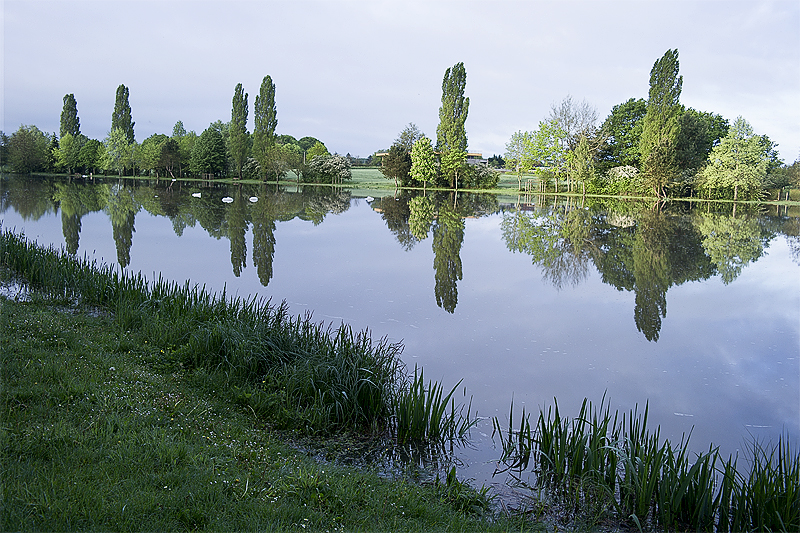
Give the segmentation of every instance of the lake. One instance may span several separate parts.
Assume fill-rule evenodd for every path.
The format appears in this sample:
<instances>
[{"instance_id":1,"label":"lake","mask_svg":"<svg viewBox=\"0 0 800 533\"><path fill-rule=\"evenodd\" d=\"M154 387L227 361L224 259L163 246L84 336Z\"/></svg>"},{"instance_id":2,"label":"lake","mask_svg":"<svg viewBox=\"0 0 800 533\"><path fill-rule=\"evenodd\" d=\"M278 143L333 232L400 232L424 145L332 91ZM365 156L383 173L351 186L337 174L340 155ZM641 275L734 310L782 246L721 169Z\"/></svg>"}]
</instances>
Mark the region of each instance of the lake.
<instances>
[{"instance_id":1,"label":"lake","mask_svg":"<svg viewBox=\"0 0 800 533\"><path fill-rule=\"evenodd\" d=\"M28 238L144 274L200 284L214 291L286 301L295 315L310 311L320 322L345 323L404 344L403 359L410 373L419 364L428 379L441 380L448 389L463 379L457 393L484 417L507 417L510 405L536 412L557 402L563 415L576 415L584 397L597 404L604 396L620 413L649 402L650 424L675 443L691 431L692 449L705 452L713 442L725 456L741 450L752 437L766 441L787 432L796 444L800 429L800 209L783 207L671 202L659 207L649 203L557 197L472 195L468 194L374 191L366 198L344 188L121 180L111 177L73 182L41 178L3 177L0 193L1 226L25 233ZM503 481L491 476L499 453L491 441L492 421L484 420L472 434L472 445L459 450L459 476L488 484Z\"/></svg>"}]
</instances>

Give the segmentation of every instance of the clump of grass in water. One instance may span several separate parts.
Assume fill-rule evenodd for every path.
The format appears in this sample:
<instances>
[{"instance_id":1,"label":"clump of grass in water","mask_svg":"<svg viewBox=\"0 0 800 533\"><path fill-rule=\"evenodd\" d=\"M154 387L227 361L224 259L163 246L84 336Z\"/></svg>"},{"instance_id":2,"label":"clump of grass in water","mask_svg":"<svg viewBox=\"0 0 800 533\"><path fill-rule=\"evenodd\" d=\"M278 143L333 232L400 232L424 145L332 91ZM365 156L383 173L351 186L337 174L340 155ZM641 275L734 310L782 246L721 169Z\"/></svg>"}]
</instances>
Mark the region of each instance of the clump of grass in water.
<instances>
[{"instance_id":1,"label":"clump of grass in water","mask_svg":"<svg viewBox=\"0 0 800 533\"><path fill-rule=\"evenodd\" d=\"M513 428L513 402L505 435L498 419L494 419L494 435L498 434L503 450L501 460L506 466L505 470L526 470L530 464L537 475L537 486L570 516L590 508L594 514L581 516L593 520L624 520L641 529L648 525L662 527L668 530L692 529L700 531L746 531L751 530L800 531L800 453L791 450L788 435L779 439L777 445L752 442L748 451L749 472L746 476L737 469L737 459L720 460L717 448L710 446L708 453L698 453L692 462L688 456L689 436L675 447L667 441L660 442L660 427L652 434L647 428L648 406L641 415L636 408L620 418L617 412L611 413L604 398L598 410L584 400L578 417L570 420L561 417L557 407L540 412L536 427L531 426L530 415L523 412L518 429Z\"/></svg>"},{"instance_id":2,"label":"clump of grass in water","mask_svg":"<svg viewBox=\"0 0 800 533\"><path fill-rule=\"evenodd\" d=\"M415 367L414 377L407 387L401 389L395 396L393 407L395 434L399 444L424 441L437 442L464 438L471 427L475 425L478 419L470 417L471 403L467 408L467 414L463 413L464 405L460 404L457 410L453 396L461 381L459 381L445 396L442 383L431 381L425 387L423 370Z\"/></svg>"}]
</instances>

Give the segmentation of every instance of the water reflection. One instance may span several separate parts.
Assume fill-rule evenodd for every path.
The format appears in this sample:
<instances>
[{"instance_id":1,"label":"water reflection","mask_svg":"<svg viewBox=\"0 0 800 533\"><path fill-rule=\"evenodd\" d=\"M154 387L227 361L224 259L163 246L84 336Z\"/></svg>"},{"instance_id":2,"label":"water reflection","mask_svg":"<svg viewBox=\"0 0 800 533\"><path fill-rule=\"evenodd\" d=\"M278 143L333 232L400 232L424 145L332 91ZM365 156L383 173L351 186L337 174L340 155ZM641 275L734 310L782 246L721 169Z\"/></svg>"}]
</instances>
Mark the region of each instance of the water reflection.
<instances>
[{"instance_id":1,"label":"water reflection","mask_svg":"<svg viewBox=\"0 0 800 533\"><path fill-rule=\"evenodd\" d=\"M674 203L666 207L633 202L609 202L543 197L528 198L526 203L500 205L496 196L440 192L426 193L406 191L370 202L402 249L409 252L432 233L434 294L437 305L452 315L458 306L458 283L464 278L461 252L465 237L465 219L501 212L501 234L508 251L528 255L547 283L560 290L581 285L595 269L604 283L634 295L633 323L648 341L657 342L667 313L667 293L671 287L719 276L725 285L732 283L748 264L758 260L776 234L786 235L795 263L800 263L800 218L778 210L769 218L751 208L716 206ZM79 248L82 220L89 213L103 211L110 219L118 264L123 268L129 265L139 211L169 218L176 236L181 236L186 228L200 226L213 238L229 240L231 269L238 278L247 267L248 245L247 234L252 226L252 264L263 287L272 281L276 247L276 224L297 218L320 225L327 215L344 213L351 205L350 191L340 188L243 186L165 181L150 183L121 179L95 183L4 177L1 210L12 208L25 219L35 219L60 210L66 252L75 255Z\"/></svg>"}]
</instances>

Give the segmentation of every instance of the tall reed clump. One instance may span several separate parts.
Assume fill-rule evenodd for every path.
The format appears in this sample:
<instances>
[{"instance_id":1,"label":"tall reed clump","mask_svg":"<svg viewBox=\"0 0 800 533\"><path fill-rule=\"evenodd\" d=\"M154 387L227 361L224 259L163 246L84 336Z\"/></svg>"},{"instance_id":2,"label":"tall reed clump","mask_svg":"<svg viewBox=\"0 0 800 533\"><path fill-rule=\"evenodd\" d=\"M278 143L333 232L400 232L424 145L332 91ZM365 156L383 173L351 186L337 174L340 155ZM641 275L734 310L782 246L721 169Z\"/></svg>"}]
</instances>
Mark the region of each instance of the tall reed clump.
<instances>
[{"instance_id":1,"label":"tall reed clump","mask_svg":"<svg viewBox=\"0 0 800 533\"><path fill-rule=\"evenodd\" d=\"M453 396L461 381L460 381L445 395L442 383L430 381L425 387L423 370L415 367L413 380L399 390L394 399L393 408L395 432L398 443L403 444L414 442L440 442L446 440L463 439L469 430L477 422L477 418L471 417L471 401L464 415L464 404L456 405Z\"/></svg>"},{"instance_id":2,"label":"tall reed clump","mask_svg":"<svg viewBox=\"0 0 800 533\"><path fill-rule=\"evenodd\" d=\"M403 345L372 339L369 331L355 332L344 323L337 328L314 321L310 315L290 317L285 301L278 305L258 298L229 298L224 290L216 295L188 282L182 285L158 277L150 283L139 273L129 273L85 259L76 259L52 247L45 248L5 229L0 234L0 264L21 275L31 286L56 297L104 308L114 314L114 323L121 331L137 331L154 344L166 347L188 367L223 373L234 384L247 384L256 391L247 392L249 405L267 413L284 412L280 424L316 432L340 430L396 430L400 441L445 439L463 435L474 422L453 402L453 391L442 397L442 386L434 382L423 388L422 371L409 385L400 356Z\"/></svg>"},{"instance_id":3,"label":"tall reed clump","mask_svg":"<svg viewBox=\"0 0 800 533\"><path fill-rule=\"evenodd\" d=\"M518 428L513 426L513 401L508 427L504 432L498 419L494 418L494 433L499 435L503 451L501 459L508 469L522 471L531 466L536 475L536 484L562 512L575 516L581 511L589 519L622 519L641 529L648 525L669 530L728 531L800 531L800 453L790 448L788 435L781 437L776 445L752 442L746 454L750 470L743 474L733 456L724 462L712 445L707 452L689 457L689 436L674 447L669 441L661 441L659 427L653 433L647 428L648 406L640 414L637 407L620 417L616 411L612 414L604 399L597 409L585 399L578 416L572 420L560 417L557 402L545 412L541 409L536 426L531 426L530 415L523 412Z\"/></svg>"}]
</instances>

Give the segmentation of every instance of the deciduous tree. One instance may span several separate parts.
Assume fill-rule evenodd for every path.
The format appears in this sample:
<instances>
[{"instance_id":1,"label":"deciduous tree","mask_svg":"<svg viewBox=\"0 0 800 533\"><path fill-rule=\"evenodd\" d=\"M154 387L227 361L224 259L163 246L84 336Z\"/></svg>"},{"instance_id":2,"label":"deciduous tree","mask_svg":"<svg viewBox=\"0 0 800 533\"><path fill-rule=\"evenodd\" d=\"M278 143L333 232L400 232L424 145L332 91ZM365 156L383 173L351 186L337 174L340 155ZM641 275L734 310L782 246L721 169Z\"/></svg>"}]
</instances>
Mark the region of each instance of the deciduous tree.
<instances>
[{"instance_id":1,"label":"deciduous tree","mask_svg":"<svg viewBox=\"0 0 800 533\"><path fill-rule=\"evenodd\" d=\"M665 197L665 188L679 177L679 170L676 154L676 147L680 130L679 118L682 111L679 101L682 85L682 76L677 75L679 71L678 50L667 50L663 57L658 59L651 70L649 96L646 107L640 147L643 174L657 197Z\"/></svg>"},{"instance_id":2,"label":"deciduous tree","mask_svg":"<svg viewBox=\"0 0 800 533\"><path fill-rule=\"evenodd\" d=\"M111 130L120 129L124 132L129 144L133 143L135 139L134 132L134 127L135 123L132 120L131 108L129 102L129 90L123 83L117 87L115 105L112 117Z\"/></svg>"},{"instance_id":3,"label":"deciduous tree","mask_svg":"<svg viewBox=\"0 0 800 533\"><path fill-rule=\"evenodd\" d=\"M191 165L192 171L197 174L219 174L224 171L226 154L224 141L221 133L215 128L211 126L200 135L195 144L192 152Z\"/></svg>"},{"instance_id":4,"label":"deciduous tree","mask_svg":"<svg viewBox=\"0 0 800 533\"><path fill-rule=\"evenodd\" d=\"M246 126L248 111L248 95L243 91L242 84L237 84L232 102L232 109L229 133L229 148L236 170L238 177L242 178L242 167L246 161L249 149L249 137Z\"/></svg>"},{"instance_id":5,"label":"deciduous tree","mask_svg":"<svg viewBox=\"0 0 800 533\"><path fill-rule=\"evenodd\" d=\"M74 138L80 134L80 123L77 110L77 105L74 94L66 94L63 99L63 107L60 119L60 137L63 138L67 134L71 134Z\"/></svg>"},{"instance_id":6,"label":"deciduous tree","mask_svg":"<svg viewBox=\"0 0 800 533\"><path fill-rule=\"evenodd\" d=\"M269 159L272 148L275 144L275 130L277 126L277 113L275 101L275 86L269 75L263 78L259 94L255 97L254 110L253 156L259 163L264 172L269 164Z\"/></svg>"},{"instance_id":7,"label":"deciduous tree","mask_svg":"<svg viewBox=\"0 0 800 533\"><path fill-rule=\"evenodd\" d=\"M459 62L451 68L446 69L442 85L442 102L439 112L439 124L437 128L437 139L436 150L440 153L442 184L447 184L451 187L456 187L458 176L466 159L467 139L465 124L468 115L469 103L469 98L464 96L466 81L466 73L463 62Z\"/></svg>"},{"instance_id":8,"label":"deciduous tree","mask_svg":"<svg viewBox=\"0 0 800 533\"><path fill-rule=\"evenodd\" d=\"M698 187L708 195L711 189L733 189L733 200L737 200L740 190L750 196L754 196L763 186L765 182L769 157L761 136L755 135L749 123L740 116L736 120L721 143L713 148L708 159L708 164L698 175Z\"/></svg>"},{"instance_id":9,"label":"deciduous tree","mask_svg":"<svg viewBox=\"0 0 800 533\"><path fill-rule=\"evenodd\" d=\"M30 125L21 125L18 130L8 138L8 161L15 172L22 173L41 172L47 169L50 150L51 137L34 126Z\"/></svg>"},{"instance_id":10,"label":"deciduous tree","mask_svg":"<svg viewBox=\"0 0 800 533\"><path fill-rule=\"evenodd\" d=\"M411 152L411 159L412 163L410 171L411 178L416 182L425 185L435 179L436 173L436 167L435 156L431 140L423 135L414 143Z\"/></svg>"}]
</instances>

